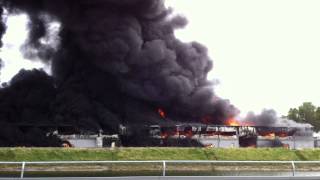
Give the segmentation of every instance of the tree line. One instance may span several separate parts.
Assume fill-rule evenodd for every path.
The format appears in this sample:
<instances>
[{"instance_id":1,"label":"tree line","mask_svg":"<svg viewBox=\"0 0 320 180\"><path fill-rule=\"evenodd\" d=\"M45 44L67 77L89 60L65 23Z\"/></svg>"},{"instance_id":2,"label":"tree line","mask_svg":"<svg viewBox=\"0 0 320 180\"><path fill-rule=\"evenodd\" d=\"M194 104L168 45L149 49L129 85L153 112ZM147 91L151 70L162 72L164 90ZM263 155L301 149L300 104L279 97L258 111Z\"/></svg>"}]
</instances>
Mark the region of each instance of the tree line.
<instances>
[{"instance_id":1,"label":"tree line","mask_svg":"<svg viewBox=\"0 0 320 180\"><path fill-rule=\"evenodd\" d=\"M308 123L314 126L314 130L319 132L320 128L320 107L317 107L310 102L304 102L303 104L296 108L290 108L288 113L287 118L295 121L301 123Z\"/></svg>"}]
</instances>

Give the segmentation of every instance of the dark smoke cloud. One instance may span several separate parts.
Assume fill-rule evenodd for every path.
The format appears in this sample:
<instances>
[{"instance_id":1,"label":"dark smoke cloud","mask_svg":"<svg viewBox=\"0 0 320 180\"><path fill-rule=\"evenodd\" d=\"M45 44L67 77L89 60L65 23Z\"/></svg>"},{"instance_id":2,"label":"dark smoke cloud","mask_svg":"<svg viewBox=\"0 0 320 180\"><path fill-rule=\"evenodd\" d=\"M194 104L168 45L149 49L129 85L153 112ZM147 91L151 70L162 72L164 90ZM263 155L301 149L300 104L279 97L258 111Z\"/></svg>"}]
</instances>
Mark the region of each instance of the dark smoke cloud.
<instances>
[{"instance_id":1,"label":"dark smoke cloud","mask_svg":"<svg viewBox=\"0 0 320 180\"><path fill-rule=\"evenodd\" d=\"M0 48L3 46L2 37L4 34L6 30L6 26L4 22L3 23L3 18L4 10L0 5ZM3 61L2 60L1 58L0 61L0 71L1 69L4 65Z\"/></svg>"},{"instance_id":2,"label":"dark smoke cloud","mask_svg":"<svg viewBox=\"0 0 320 180\"><path fill-rule=\"evenodd\" d=\"M249 112L246 117L245 120L246 121L250 123L248 124L253 124L257 126L278 127L311 127L311 125L310 124L298 123L292 120L287 119L278 117L276 111L272 109L264 109L260 114L256 115L253 112Z\"/></svg>"},{"instance_id":3,"label":"dark smoke cloud","mask_svg":"<svg viewBox=\"0 0 320 180\"><path fill-rule=\"evenodd\" d=\"M248 113L246 118L244 119L247 121L258 126L274 126L279 120L279 118L277 116L276 111L275 111L271 109L264 109L260 114L256 115L252 112L250 112Z\"/></svg>"},{"instance_id":4,"label":"dark smoke cloud","mask_svg":"<svg viewBox=\"0 0 320 180\"><path fill-rule=\"evenodd\" d=\"M44 72L40 70L36 70L28 71L22 70L10 81L10 86L2 88L0 91L0 117L1 121L0 124L2 128L0 135L0 146L55 146L59 144L59 140L55 137L51 135L47 135L40 127L45 125L50 122L51 114L50 102L54 100L56 92L55 88L53 86L53 80Z\"/></svg>"},{"instance_id":5,"label":"dark smoke cloud","mask_svg":"<svg viewBox=\"0 0 320 180\"><path fill-rule=\"evenodd\" d=\"M40 59L45 63L49 62L56 52L56 42L50 42L50 40L54 39L58 39L51 32L54 30L50 29L50 22L54 22L54 21L49 15L45 14L32 14L28 16L30 20L28 24L29 34L29 36L24 45L22 45L21 49L25 58L30 59Z\"/></svg>"},{"instance_id":6,"label":"dark smoke cloud","mask_svg":"<svg viewBox=\"0 0 320 180\"><path fill-rule=\"evenodd\" d=\"M1 18L0 25L0 46L1 48L3 44L1 40L4 33L5 33L6 27L5 23L3 21L3 16L4 10L1 6L0 8L0 20Z\"/></svg>"},{"instance_id":7,"label":"dark smoke cloud","mask_svg":"<svg viewBox=\"0 0 320 180\"><path fill-rule=\"evenodd\" d=\"M156 109L160 107L164 108L170 116L182 120L190 119L198 121L204 116L210 116L211 123L221 123L227 118L236 114L236 109L227 101L217 97L213 92L213 83L207 80L207 74L212 68L212 62L208 56L206 47L196 42L184 43L174 37L174 29L184 27L188 21L182 16L170 17L171 9L165 8L163 0L79 0L75 1L55 0L1 0L2 5L10 12L26 12L29 16L29 36L22 52L29 58L39 58L46 62L52 63L52 77L48 77L41 71L22 71L10 82L8 87L1 89L2 94L10 93L1 97L2 107L15 114L7 116L6 112L0 113L7 118L14 118L18 121L43 121L58 124L71 124L78 129L95 130L102 128L115 133L120 123L154 123L159 121ZM59 45L56 50L51 44L43 43L42 39L51 35L48 24L55 21L60 23L61 27L57 40ZM28 100L23 96L13 96L17 90L21 94L29 93ZM17 106L16 101L22 101L27 103L19 105L20 111L10 107ZM21 84L21 89L16 90L16 84Z\"/></svg>"}]
</instances>

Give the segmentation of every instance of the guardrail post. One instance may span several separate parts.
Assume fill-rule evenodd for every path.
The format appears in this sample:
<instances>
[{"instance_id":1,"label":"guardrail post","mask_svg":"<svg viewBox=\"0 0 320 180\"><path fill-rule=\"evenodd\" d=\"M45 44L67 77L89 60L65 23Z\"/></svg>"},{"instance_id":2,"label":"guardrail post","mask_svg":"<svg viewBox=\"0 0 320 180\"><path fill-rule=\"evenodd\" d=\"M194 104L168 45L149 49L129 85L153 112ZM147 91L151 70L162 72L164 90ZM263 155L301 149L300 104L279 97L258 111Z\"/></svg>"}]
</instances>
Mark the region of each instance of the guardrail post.
<instances>
[{"instance_id":1,"label":"guardrail post","mask_svg":"<svg viewBox=\"0 0 320 180\"><path fill-rule=\"evenodd\" d=\"M294 161L291 161L292 169L292 176L295 176L295 166Z\"/></svg>"},{"instance_id":2,"label":"guardrail post","mask_svg":"<svg viewBox=\"0 0 320 180\"><path fill-rule=\"evenodd\" d=\"M24 160L22 163L21 172L20 178L22 179L24 176L25 164Z\"/></svg>"},{"instance_id":3,"label":"guardrail post","mask_svg":"<svg viewBox=\"0 0 320 180\"><path fill-rule=\"evenodd\" d=\"M163 171L162 176L166 176L166 161L163 161Z\"/></svg>"}]
</instances>

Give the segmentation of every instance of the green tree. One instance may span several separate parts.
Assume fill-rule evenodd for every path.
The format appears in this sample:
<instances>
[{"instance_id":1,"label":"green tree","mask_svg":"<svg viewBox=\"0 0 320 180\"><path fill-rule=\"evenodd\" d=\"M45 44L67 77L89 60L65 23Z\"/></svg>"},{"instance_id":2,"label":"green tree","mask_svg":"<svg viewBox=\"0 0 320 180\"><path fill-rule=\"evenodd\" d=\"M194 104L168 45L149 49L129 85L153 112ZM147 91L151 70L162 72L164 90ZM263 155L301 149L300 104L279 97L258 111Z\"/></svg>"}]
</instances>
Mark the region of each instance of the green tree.
<instances>
[{"instance_id":1,"label":"green tree","mask_svg":"<svg viewBox=\"0 0 320 180\"><path fill-rule=\"evenodd\" d=\"M320 107L317 107L315 114L315 118L320 120Z\"/></svg>"},{"instance_id":2,"label":"green tree","mask_svg":"<svg viewBox=\"0 0 320 180\"><path fill-rule=\"evenodd\" d=\"M299 105L298 112L300 120L300 122L308 123L312 123L315 119L315 113L316 107L310 102L304 102L300 107Z\"/></svg>"},{"instance_id":3,"label":"green tree","mask_svg":"<svg viewBox=\"0 0 320 180\"><path fill-rule=\"evenodd\" d=\"M314 106L311 102L304 102L302 105L297 108L290 108L287 117L290 119L300 123L308 123L314 126L314 130L319 132L320 128L320 107L318 107Z\"/></svg>"},{"instance_id":4,"label":"green tree","mask_svg":"<svg viewBox=\"0 0 320 180\"><path fill-rule=\"evenodd\" d=\"M320 130L320 107L317 107L316 111L315 112L315 120L313 126L314 124L314 128L317 132L318 131Z\"/></svg>"},{"instance_id":5,"label":"green tree","mask_svg":"<svg viewBox=\"0 0 320 180\"><path fill-rule=\"evenodd\" d=\"M287 115L288 118L297 122L302 122L300 121L299 112L297 108L290 108L289 112L288 113L288 117Z\"/></svg>"}]
</instances>

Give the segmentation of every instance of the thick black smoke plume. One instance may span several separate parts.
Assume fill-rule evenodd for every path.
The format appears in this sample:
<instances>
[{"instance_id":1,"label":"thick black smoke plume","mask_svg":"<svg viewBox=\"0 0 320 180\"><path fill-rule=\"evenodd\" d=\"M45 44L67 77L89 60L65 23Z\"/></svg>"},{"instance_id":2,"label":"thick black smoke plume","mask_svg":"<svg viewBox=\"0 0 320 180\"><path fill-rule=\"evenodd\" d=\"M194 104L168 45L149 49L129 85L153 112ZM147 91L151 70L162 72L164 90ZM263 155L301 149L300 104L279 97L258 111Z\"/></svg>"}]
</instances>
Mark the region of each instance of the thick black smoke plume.
<instances>
[{"instance_id":1,"label":"thick black smoke plume","mask_svg":"<svg viewBox=\"0 0 320 180\"><path fill-rule=\"evenodd\" d=\"M57 126L70 125L77 130L95 130L102 129L110 133L117 132L119 124L150 124L164 121L157 113L157 108L161 107L166 111L168 119L179 121L200 121L203 116L210 117L210 122L218 124L236 113L235 109L229 102L215 96L213 92L213 84L207 80L207 74L212 68L212 62L207 54L207 49L197 42L183 43L174 37L174 29L183 27L188 22L182 16L171 17L171 9L165 8L163 0L69 0L0 0L1 4L10 13L24 12L28 14L30 18L28 39L23 49L23 53L29 57L38 57L45 62L52 62L52 77L47 76L42 70L22 71L10 82L8 86L0 90L0 99L1 105L0 114L2 123L7 123L24 125L33 124L53 124ZM43 42L51 34L49 26L50 22L59 22L61 27L54 45ZM0 31L4 30L1 25Z\"/></svg>"}]
</instances>

